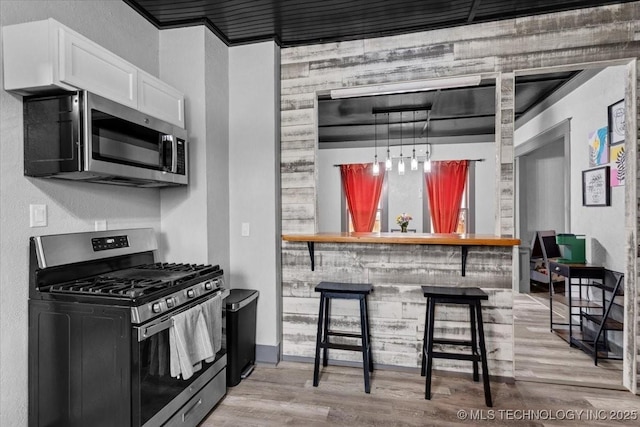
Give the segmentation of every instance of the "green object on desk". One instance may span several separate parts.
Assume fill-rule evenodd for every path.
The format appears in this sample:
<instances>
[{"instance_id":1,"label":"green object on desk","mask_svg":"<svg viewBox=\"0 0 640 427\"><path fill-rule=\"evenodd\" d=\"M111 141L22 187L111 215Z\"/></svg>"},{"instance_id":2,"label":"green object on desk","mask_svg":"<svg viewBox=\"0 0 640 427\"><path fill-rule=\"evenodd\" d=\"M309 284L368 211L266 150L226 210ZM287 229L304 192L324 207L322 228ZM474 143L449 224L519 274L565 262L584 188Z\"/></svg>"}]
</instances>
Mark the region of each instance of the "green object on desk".
<instances>
[{"instance_id":1,"label":"green object on desk","mask_svg":"<svg viewBox=\"0 0 640 427\"><path fill-rule=\"evenodd\" d=\"M565 263L574 263L578 264L582 263L586 263L585 250L585 235L567 234L558 234L556 237L556 243L560 246L562 246L562 250L563 258L558 259L558 262Z\"/></svg>"}]
</instances>

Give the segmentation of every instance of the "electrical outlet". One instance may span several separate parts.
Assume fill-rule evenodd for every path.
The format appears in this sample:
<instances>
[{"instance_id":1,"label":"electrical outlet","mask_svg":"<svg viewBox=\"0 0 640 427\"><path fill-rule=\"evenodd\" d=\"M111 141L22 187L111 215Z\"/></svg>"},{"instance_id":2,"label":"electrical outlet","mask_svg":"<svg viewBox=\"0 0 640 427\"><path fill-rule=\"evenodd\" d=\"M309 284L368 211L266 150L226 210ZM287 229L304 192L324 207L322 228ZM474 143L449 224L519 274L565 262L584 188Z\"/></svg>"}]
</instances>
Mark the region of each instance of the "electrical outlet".
<instances>
[{"instance_id":1,"label":"electrical outlet","mask_svg":"<svg viewBox=\"0 0 640 427\"><path fill-rule=\"evenodd\" d=\"M241 228L241 236L246 237L250 235L250 223L242 223Z\"/></svg>"},{"instance_id":2,"label":"electrical outlet","mask_svg":"<svg viewBox=\"0 0 640 427\"><path fill-rule=\"evenodd\" d=\"M43 204L29 204L29 211L30 227L43 227L47 226L47 205Z\"/></svg>"},{"instance_id":3,"label":"electrical outlet","mask_svg":"<svg viewBox=\"0 0 640 427\"><path fill-rule=\"evenodd\" d=\"M105 220L96 220L94 223L94 230L97 231L103 231L107 230L107 221Z\"/></svg>"}]
</instances>

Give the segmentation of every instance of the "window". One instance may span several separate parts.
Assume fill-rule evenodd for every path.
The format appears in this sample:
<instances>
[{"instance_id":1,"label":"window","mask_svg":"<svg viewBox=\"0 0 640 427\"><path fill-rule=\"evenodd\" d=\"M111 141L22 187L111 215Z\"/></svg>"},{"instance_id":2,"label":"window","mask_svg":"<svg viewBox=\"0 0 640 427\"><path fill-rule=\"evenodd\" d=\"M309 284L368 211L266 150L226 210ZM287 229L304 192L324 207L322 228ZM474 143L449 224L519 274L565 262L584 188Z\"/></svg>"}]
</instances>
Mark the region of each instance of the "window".
<instances>
[{"instance_id":1,"label":"window","mask_svg":"<svg viewBox=\"0 0 640 427\"><path fill-rule=\"evenodd\" d=\"M381 232L382 228L381 223L382 225L382 201L383 197L381 195L376 214L374 226L372 232L376 233ZM347 206L346 209L346 215L348 219L348 232L353 232L354 230L353 224L349 210ZM344 204L347 205L345 198Z\"/></svg>"},{"instance_id":2,"label":"window","mask_svg":"<svg viewBox=\"0 0 640 427\"><path fill-rule=\"evenodd\" d=\"M461 202L458 225L455 233L463 234L466 233L472 233L475 231L473 226L474 222L474 191L472 187L476 181L473 179L475 171L474 162L470 162L467 173L467 177ZM427 183L423 182L423 218L425 218L424 225L424 232L427 233L433 232L433 223L431 219L428 200L426 184Z\"/></svg>"},{"instance_id":3,"label":"window","mask_svg":"<svg viewBox=\"0 0 640 427\"><path fill-rule=\"evenodd\" d=\"M467 178L462 199L458 226L455 233L472 233L475 231L474 226L474 189L472 188L475 184L474 175L475 171L474 162L470 162L467 174ZM385 179L378 206L373 232L388 232L389 230L387 213L389 209L388 194L388 181ZM433 231L433 226L430 215L426 185L424 177L421 172L420 177L422 181L422 215L423 221L422 228L419 222L411 222L412 228L417 228L419 232L429 233ZM353 226L345 196L343 191L342 196L342 231L353 232Z\"/></svg>"}]
</instances>

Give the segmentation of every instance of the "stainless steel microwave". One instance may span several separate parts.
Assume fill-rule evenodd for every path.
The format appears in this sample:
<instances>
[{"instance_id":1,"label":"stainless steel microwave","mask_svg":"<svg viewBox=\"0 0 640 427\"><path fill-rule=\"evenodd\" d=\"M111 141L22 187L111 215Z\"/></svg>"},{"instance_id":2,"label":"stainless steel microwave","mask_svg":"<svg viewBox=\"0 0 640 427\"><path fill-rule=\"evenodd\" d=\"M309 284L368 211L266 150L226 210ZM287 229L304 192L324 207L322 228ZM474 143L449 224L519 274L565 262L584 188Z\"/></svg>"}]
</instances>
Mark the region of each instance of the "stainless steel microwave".
<instances>
[{"instance_id":1,"label":"stainless steel microwave","mask_svg":"<svg viewBox=\"0 0 640 427\"><path fill-rule=\"evenodd\" d=\"M80 91L54 95L24 97L24 171L25 176L59 178L73 180L143 187L156 187L186 185L188 181L188 145L184 129L145 114L141 112L86 91Z\"/></svg>"}]
</instances>

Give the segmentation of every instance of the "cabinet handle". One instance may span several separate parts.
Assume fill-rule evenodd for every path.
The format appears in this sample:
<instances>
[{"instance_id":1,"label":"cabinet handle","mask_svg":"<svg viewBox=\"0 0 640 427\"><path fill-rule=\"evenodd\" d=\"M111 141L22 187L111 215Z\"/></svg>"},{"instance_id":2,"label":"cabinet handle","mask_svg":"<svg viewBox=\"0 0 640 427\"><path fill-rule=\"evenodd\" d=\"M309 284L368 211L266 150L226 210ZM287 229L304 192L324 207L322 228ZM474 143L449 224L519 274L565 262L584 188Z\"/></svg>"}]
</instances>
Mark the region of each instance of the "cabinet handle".
<instances>
[{"instance_id":1,"label":"cabinet handle","mask_svg":"<svg viewBox=\"0 0 640 427\"><path fill-rule=\"evenodd\" d=\"M183 413L182 420L184 422L193 410L194 411L201 403L202 405L202 399L200 398L193 406Z\"/></svg>"}]
</instances>

